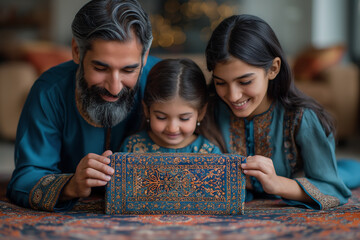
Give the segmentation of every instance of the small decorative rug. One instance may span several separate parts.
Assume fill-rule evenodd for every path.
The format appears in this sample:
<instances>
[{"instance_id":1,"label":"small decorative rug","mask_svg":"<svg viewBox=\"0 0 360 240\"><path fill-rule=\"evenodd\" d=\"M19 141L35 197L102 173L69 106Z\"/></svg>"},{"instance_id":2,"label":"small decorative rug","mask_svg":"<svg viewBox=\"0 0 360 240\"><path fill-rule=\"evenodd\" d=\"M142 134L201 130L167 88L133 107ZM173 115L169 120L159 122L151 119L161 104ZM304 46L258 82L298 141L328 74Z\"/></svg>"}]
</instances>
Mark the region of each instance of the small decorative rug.
<instances>
[{"instance_id":1,"label":"small decorative rug","mask_svg":"<svg viewBox=\"0 0 360 240\"><path fill-rule=\"evenodd\" d=\"M280 200L255 200L245 204L245 214L233 216L227 215L105 215L104 210L104 199L99 197L93 197L85 199L81 199L72 211L56 213L37 211L20 207L9 202L5 195L7 181L1 180L0 185L0 239L91 239L149 239L166 240L179 239L183 240L250 239L360 239L360 188L353 190L353 195L347 204L339 207L320 211L288 206Z\"/></svg>"}]
</instances>

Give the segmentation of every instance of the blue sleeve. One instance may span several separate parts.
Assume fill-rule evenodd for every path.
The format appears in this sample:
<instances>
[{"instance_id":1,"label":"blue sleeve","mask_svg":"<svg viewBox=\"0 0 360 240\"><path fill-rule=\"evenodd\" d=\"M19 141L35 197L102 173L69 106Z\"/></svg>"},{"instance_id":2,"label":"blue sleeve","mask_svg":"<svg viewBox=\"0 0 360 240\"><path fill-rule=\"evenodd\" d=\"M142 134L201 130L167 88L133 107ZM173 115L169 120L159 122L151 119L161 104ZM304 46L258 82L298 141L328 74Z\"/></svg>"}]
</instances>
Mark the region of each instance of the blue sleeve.
<instances>
[{"instance_id":1,"label":"blue sleeve","mask_svg":"<svg viewBox=\"0 0 360 240\"><path fill-rule=\"evenodd\" d=\"M78 155L84 156L88 152L99 152L103 149L98 143L104 144L99 139L104 137L102 129L91 127L90 133L87 126L82 126L83 119L74 111L75 105L75 88L75 74L78 66L71 61L46 72L34 84L28 96L19 121L15 146L15 169L7 189L7 195L10 200L21 206L50 211L69 210L76 201L58 203L58 198L62 189L72 176L63 172L64 168L68 172L74 172L77 164L80 159ZM149 56L140 79L140 91L143 91L149 71L160 59ZM74 127L74 131L68 131L64 141L64 126L70 125ZM79 153L74 153L74 149L79 149Z\"/></svg>"},{"instance_id":2,"label":"blue sleeve","mask_svg":"<svg viewBox=\"0 0 360 240\"><path fill-rule=\"evenodd\" d=\"M310 208L323 209L334 207L346 203L348 198L351 196L351 191L347 188L338 174L337 165L335 154L335 146L333 134L327 136L319 120L314 112L310 110L305 110L303 116L295 141L304 164L303 169L304 170L303 177L297 177L295 179L305 192L318 204L315 206L294 201L286 200L289 204L296 205L300 204Z\"/></svg>"},{"instance_id":3,"label":"blue sleeve","mask_svg":"<svg viewBox=\"0 0 360 240\"><path fill-rule=\"evenodd\" d=\"M62 116L58 116L63 112L58 110L62 107L62 99L54 97L59 95L54 94L55 89L49 89L49 86L40 79L35 83L30 92L24 107L19 121L15 146L15 170L8 186L7 196L18 205L26 207L31 207L39 209L52 211L56 208L57 198L50 196L57 196L62 188L70 178L72 176L66 175L62 175L58 167L60 160L61 142ZM71 207L72 203L61 205L65 208ZM53 176L50 178L44 178L44 176ZM42 188L35 189L35 185ZM41 183L41 179L46 181Z\"/></svg>"},{"instance_id":4,"label":"blue sleeve","mask_svg":"<svg viewBox=\"0 0 360 240\"><path fill-rule=\"evenodd\" d=\"M344 182L347 187L351 189L354 189L360 187L360 161L355 159L352 159L346 158L344 159L339 159L337 160L337 164L339 175Z\"/></svg>"},{"instance_id":5,"label":"blue sleeve","mask_svg":"<svg viewBox=\"0 0 360 240\"><path fill-rule=\"evenodd\" d=\"M130 149L128 148L129 142L131 138L131 137L132 136L128 137L124 140L119 149L119 152L129 152Z\"/></svg>"}]
</instances>

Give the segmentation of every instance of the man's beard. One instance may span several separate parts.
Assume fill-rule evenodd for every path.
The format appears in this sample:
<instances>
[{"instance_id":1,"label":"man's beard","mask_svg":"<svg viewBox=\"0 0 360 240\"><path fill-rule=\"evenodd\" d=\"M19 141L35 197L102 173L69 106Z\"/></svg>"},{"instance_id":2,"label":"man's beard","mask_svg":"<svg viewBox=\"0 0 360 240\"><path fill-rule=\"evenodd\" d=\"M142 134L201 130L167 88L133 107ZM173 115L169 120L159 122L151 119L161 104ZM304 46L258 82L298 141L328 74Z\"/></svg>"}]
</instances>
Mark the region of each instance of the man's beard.
<instances>
[{"instance_id":1,"label":"man's beard","mask_svg":"<svg viewBox=\"0 0 360 240\"><path fill-rule=\"evenodd\" d=\"M79 94L79 99L82 106L82 110L86 112L91 120L96 124L101 125L104 127L112 127L116 125L123 120L128 116L134 104L135 94L138 87L138 80L134 89L129 88L124 86L118 95L113 95L104 88L99 87L94 85L89 88L83 73L80 69L77 79L77 90ZM114 102L108 102L102 99L101 95L105 95L120 98Z\"/></svg>"}]
</instances>

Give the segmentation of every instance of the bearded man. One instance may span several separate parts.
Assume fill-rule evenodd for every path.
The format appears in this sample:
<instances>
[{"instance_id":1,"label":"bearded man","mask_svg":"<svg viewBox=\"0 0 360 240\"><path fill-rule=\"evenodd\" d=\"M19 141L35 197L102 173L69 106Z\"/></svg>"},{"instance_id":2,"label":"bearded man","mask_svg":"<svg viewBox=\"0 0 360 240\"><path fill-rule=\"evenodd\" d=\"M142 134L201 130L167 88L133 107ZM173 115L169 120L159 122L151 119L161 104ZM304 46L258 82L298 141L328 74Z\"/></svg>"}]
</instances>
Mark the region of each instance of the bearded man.
<instances>
[{"instance_id":1,"label":"bearded man","mask_svg":"<svg viewBox=\"0 0 360 240\"><path fill-rule=\"evenodd\" d=\"M152 39L151 25L148 16L136 0L93 0L84 5L75 16L72 25L73 38L72 43L73 60L59 65L42 74L34 84L25 103L18 126L15 147L15 168L7 190L7 197L18 205L46 211L62 211L71 209L78 198L89 196L94 188L105 186L115 171L107 164L111 161L107 158L119 147L122 141L131 131L137 129L141 122L140 110L142 95L148 72L158 60L148 55Z\"/></svg>"}]
</instances>

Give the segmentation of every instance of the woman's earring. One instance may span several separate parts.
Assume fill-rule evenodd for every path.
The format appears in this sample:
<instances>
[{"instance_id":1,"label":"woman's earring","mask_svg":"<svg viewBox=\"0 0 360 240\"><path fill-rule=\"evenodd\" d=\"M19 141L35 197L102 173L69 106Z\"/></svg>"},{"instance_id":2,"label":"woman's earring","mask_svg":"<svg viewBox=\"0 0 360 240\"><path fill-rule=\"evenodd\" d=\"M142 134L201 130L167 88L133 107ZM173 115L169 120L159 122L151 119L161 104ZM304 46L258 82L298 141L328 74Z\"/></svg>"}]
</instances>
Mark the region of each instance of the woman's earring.
<instances>
[{"instance_id":1,"label":"woman's earring","mask_svg":"<svg viewBox=\"0 0 360 240\"><path fill-rule=\"evenodd\" d=\"M150 121L149 117L148 119L147 117L146 122L149 123Z\"/></svg>"},{"instance_id":2,"label":"woman's earring","mask_svg":"<svg viewBox=\"0 0 360 240\"><path fill-rule=\"evenodd\" d=\"M199 127L200 126L200 122L198 121L196 125Z\"/></svg>"}]
</instances>

